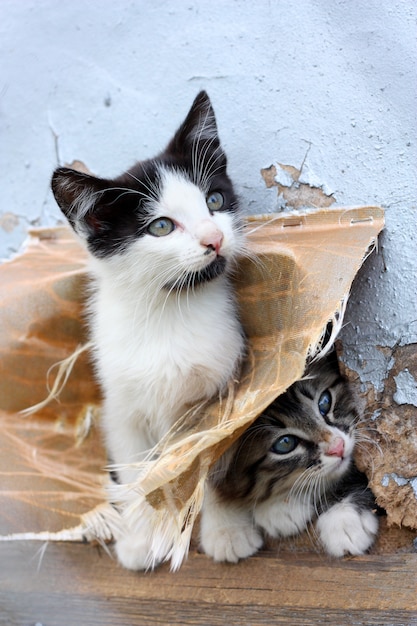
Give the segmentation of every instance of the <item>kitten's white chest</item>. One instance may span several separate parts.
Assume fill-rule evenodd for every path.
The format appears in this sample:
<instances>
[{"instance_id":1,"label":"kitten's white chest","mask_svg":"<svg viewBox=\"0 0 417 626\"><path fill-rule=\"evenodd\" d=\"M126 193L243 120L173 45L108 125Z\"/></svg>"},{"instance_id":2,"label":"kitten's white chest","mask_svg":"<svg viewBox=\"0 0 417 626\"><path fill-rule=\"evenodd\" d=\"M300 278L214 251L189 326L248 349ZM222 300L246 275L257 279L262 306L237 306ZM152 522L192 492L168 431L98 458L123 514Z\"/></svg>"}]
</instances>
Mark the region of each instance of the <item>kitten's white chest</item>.
<instances>
[{"instance_id":1,"label":"kitten's white chest","mask_svg":"<svg viewBox=\"0 0 417 626\"><path fill-rule=\"evenodd\" d=\"M150 307L149 303L140 298L117 299L113 290L101 289L95 304L94 340L98 348L97 358L99 374L104 388L107 392L107 417L108 431L114 426L112 414L117 414L119 423L124 419L130 421L133 428L145 420L149 430L150 439L156 442L192 404L210 397L224 387L233 374L243 349L243 341L233 302L230 297L226 281L221 280L193 293L181 296L177 294L161 298Z\"/></svg>"}]
</instances>

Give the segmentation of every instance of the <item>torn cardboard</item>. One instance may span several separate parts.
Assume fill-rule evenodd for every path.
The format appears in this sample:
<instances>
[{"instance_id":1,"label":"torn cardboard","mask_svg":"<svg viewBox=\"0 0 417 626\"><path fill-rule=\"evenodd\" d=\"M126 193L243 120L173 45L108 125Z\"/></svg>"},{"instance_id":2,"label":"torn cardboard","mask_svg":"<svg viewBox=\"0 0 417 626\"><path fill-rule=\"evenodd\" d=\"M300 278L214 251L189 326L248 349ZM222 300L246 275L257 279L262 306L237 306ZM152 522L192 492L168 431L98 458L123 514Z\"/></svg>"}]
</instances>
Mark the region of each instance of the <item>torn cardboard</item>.
<instances>
[{"instance_id":1,"label":"torn cardboard","mask_svg":"<svg viewBox=\"0 0 417 626\"><path fill-rule=\"evenodd\" d=\"M255 259L243 259L234 280L243 324L248 340L248 356L243 365L239 383L230 385L228 397L197 410L189 424L186 419L177 433L166 441L161 456L145 465L137 490L163 515L172 535L172 546L180 546L176 558L180 561L186 554L193 524L201 503L204 481L208 468L270 402L302 375L307 357L319 347L328 322L340 323L352 280L383 226L383 212L378 206L310 211L294 214L278 214L248 218L246 226L249 244ZM2 429L1 444L3 458L0 468L0 533L5 534L67 529L76 522L87 536L109 535L107 526L101 523L106 516L104 484L106 459L94 419L100 398L87 352L82 353L59 397L32 417L23 418L17 412L45 398L45 378L49 369L87 341L82 309L87 284L86 255L67 227L55 229L34 231L25 254L0 267L3 302L0 340ZM121 507L132 505L132 490L123 491L123 485L118 495ZM95 527L89 512L100 508L100 523Z\"/></svg>"}]
</instances>

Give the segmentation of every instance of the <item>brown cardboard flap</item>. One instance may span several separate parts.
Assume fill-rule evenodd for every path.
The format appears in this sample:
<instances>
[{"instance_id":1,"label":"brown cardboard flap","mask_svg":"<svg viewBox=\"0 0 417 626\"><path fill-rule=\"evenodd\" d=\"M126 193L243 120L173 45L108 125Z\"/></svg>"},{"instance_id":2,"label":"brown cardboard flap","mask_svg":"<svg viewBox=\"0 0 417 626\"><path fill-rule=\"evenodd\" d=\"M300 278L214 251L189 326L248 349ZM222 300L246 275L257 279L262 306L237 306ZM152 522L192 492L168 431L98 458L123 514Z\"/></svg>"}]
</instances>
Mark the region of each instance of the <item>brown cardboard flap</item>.
<instances>
[{"instance_id":1,"label":"brown cardboard flap","mask_svg":"<svg viewBox=\"0 0 417 626\"><path fill-rule=\"evenodd\" d=\"M48 370L88 341L83 315L83 304L87 285L86 254L68 227L33 230L25 252L0 268L0 410L0 533L54 531L77 525L83 515L105 500L104 488L106 459L96 423L100 394L95 382L88 351L82 352L58 398L31 416L24 417L18 412L41 401L47 396ZM199 416L198 428L194 419L169 440L162 457L146 466L140 488L154 507L172 516L172 502L191 527L199 506L189 515L190 502L201 489L208 468L226 448L272 400L302 375L306 358L319 344L328 321L340 317L353 279L370 247L383 227L383 211L378 206L307 211L302 214L277 214L247 218L248 239L254 258L242 260L234 279L244 328L248 338L248 356L243 365L239 384L231 384L229 399L211 402ZM122 490L119 501L125 502Z\"/></svg>"}]
</instances>

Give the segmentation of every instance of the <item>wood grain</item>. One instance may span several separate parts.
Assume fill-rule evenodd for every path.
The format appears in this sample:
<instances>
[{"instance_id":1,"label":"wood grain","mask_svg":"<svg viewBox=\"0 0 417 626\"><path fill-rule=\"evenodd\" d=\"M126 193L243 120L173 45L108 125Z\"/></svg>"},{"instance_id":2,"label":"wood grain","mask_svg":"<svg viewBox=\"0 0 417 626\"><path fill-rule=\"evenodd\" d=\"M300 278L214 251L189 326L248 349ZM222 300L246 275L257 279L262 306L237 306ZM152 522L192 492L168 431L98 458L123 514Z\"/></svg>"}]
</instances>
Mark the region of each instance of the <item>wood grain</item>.
<instances>
[{"instance_id":1,"label":"wood grain","mask_svg":"<svg viewBox=\"0 0 417 626\"><path fill-rule=\"evenodd\" d=\"M49 544L42 555L42 545L34 542L0 543L0 626L132 626L146 624L215 626L219 624L261 626L276 624L296 625L329 624L333 626L358 625L417 626L417 554L376 555L342 560L330 560L316 553L285 553L265 552L237 565L216 564L202 555L193 552L180 571L174 574L165 566L149 574L125 571L100 548L77 544Z\"/></svg>"}]
</instances>

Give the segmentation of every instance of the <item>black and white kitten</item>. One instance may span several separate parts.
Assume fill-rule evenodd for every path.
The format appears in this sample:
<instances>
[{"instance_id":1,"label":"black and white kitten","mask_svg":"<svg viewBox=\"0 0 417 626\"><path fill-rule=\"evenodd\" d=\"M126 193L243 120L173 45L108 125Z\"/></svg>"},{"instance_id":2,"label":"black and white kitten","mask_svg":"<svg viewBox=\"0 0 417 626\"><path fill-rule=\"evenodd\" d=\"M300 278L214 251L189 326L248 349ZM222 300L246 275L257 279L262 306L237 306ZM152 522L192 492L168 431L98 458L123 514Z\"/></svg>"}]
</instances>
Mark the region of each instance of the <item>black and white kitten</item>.
<instances>
[{"instance_id":1,"label":"black and white kitten","mask_svg":"<svg viewBox=\"0 0 417 626\"><path fill-rule=\"evenodd\" d=\"M102 423L109 459L117 466L120 483L131 483L137 476L136 469L122 466L140 461L190 407L219 393L236 371L244 349L244 341L228 276L237 258L245 250L236 195L226 169L226 156L220 144L214 112L207 94L202 91L196 98L187 116L164 151L153 159L140 162L116 179L105 180L64 168L56 169L52 179L52 189L59 206L76 232L83 239L90 254L90 269L95 281L95 290L90 301L90 327L95 350L96 369L104 396ZM140 520L128 520L116 543L116 552L121 563L132 570L154 566L157 559L150 554L153 511L149 505Z\"/></svg>"},{"instance_id":2,"label":"black and white kitten","mask_svg":"<svg viewBox=\"0 0 417 626\"><path fill-rule=\"evenodd\" d=\"M374 542L378 527L377 518L372 510L375 502L364 475L357 470L353 461L354 441L360 438L355 428L360 416L354 396L347 382L341 378L336 365L327 359L311 366L304 378L294 384L271 404L219 460L212 470L207 487L201 522L201 542L203 550L217 561L235 562L255 553L263 544L263 533L275 537L285 537L301 533L312 520L316 520L316 533L327 554L338 557L348 554L357 555L366 552Z\"/></svg>"}]
</instances>

